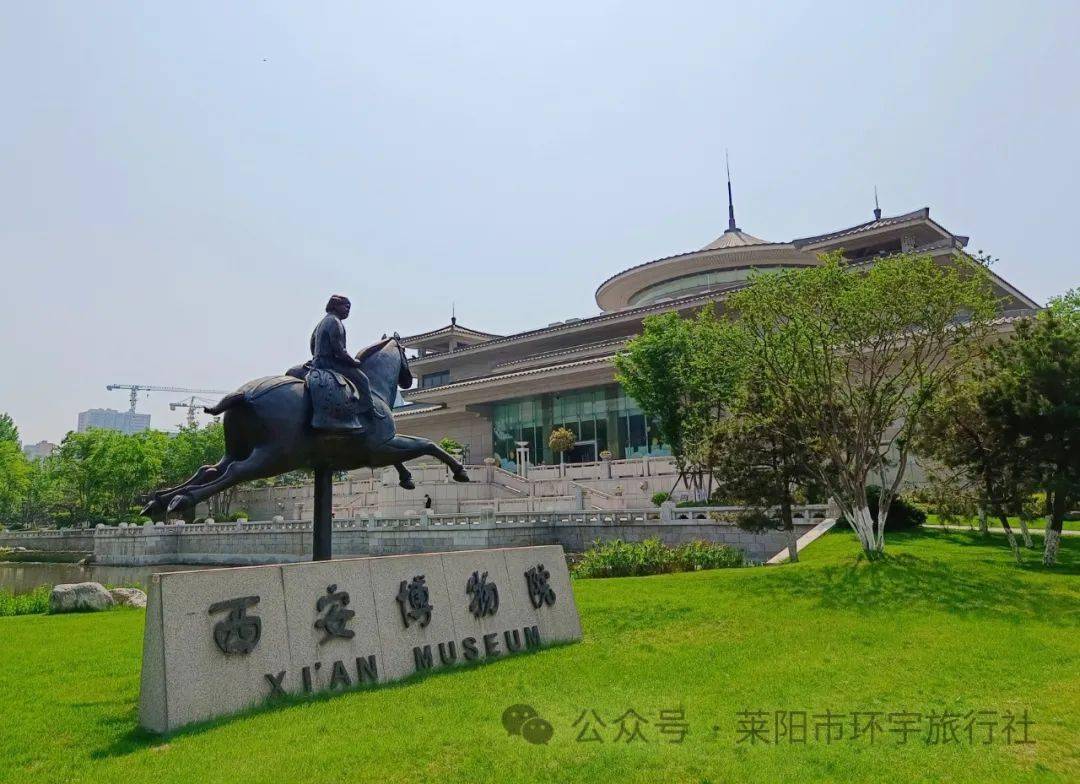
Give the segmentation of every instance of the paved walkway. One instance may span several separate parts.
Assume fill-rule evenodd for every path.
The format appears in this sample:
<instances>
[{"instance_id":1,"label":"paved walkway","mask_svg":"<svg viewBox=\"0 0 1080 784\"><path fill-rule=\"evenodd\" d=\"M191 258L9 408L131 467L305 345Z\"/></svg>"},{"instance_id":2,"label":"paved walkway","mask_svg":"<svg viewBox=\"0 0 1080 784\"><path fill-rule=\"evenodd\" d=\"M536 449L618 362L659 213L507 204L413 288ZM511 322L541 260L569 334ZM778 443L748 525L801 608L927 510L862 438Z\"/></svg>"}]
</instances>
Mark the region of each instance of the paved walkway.
<instances>
[{"instance_id":1,"label":"paved walkway","mask_svg":"<svg viewBox=\"0 0 1080 784\"><path fill-rule=\"evenodd\" d=\"M955 531L965 531L978 532L979 530L977 526L970 527L965 525L938 525L924 524L922 527L930 529L935 529ZM1045 526L1041 524L1037 526L1029 526L1029 532L1032 536L1045 534ZM1072 530L1062 530L1062 536L1080 536L1080 531ZM991 533L997 533L1004 534L1005 530L999 527L991 527L987 530ZM1017 525L1012 527L1014 534L1021 534L1021 528Z\"/></svg>"},{"instance_id":2,"label":"paved walkway","mask_svg":"<svg viewBox=\"0 0 1080 784\"><path fill-rule=\"evenodd\" d=\"M833 527L837 521L833 518L822 521L796 541L796 548L797 552L801 552L804 548L817 539ZM769 559L766 563L770 565L784 563L789 559L789 551L786 545L781 552Z\"/></svg>"}]
</instances>

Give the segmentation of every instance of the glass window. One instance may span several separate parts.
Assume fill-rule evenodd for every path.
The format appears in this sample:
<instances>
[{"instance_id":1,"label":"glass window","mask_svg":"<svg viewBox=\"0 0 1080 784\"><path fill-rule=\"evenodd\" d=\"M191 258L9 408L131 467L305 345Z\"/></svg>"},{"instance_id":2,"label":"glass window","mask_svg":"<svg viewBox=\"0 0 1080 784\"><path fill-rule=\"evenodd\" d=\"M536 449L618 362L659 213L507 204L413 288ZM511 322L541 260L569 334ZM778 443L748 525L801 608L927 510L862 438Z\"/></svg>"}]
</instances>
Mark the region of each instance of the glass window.
<instances>
[{"instance_id":1,"label":"glass window","mask_svg":"<svg viewBox=\"0 0 1080 784\"><path fill-rule=\"evenodd\" d=\"M449 383L450 379L450 372L447 370L427 374L422 376L420 380L420 388L426 388L440 386Z\"/></svg>"},{"instance_id":2,"label":"glass window","mask_svg":"<svg viewBox=\"0 0 1080 784\"><path fill-rule=\"evenodd\" d=\"M596 440L596 453L609 448L617 459L648 454L669 454L660 442L654 424L647 422L639 406L617 385L570 391L557 394L546 394L495 403L492 407L493 449L504 459L514 459L517 441L527 441L530 446L530 458L533 463L557 461L559 457L551 451L547 444L551 431L558 427L565 427L573 432L576 440L590 442Z\"/></svg>"}]
</instances>

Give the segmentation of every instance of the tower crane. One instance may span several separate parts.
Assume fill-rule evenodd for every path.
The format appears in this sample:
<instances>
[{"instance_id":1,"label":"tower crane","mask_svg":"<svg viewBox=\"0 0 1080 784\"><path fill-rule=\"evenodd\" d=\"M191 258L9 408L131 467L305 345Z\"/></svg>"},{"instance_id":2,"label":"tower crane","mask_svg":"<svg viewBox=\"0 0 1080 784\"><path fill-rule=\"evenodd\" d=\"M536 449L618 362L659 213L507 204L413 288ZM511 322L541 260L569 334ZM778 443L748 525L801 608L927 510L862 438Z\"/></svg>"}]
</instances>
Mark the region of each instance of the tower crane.
<instances>
[{"instance_id":1,"label":"tower crane","mask_svg":"<svg viewBox=\"0 0 1080 784\"><path fill-rule=\"evenodd\" d=\"M191 427L196 424L196 409L205 404L211 405L217 401L193 395L190 398L169 404L170 412L180 408L187 408L187 413L186 417L188 426Z\"/></svg>"},{"instance_id":2,"label":"tower crane","mask_svg":"<svg viewBox=\"0 0 1080 784\"><path fill-rule=\"evenodd\" d=\"M215 394L222 395L227 394L229 390L201 389L196 389L171 386L158 386L139 384L110 384L105 388L109 391L121 389L130 391L129 402L129 413L135 413L139 392L170 392L194 394Z\"/></svg>"}]
</instances>

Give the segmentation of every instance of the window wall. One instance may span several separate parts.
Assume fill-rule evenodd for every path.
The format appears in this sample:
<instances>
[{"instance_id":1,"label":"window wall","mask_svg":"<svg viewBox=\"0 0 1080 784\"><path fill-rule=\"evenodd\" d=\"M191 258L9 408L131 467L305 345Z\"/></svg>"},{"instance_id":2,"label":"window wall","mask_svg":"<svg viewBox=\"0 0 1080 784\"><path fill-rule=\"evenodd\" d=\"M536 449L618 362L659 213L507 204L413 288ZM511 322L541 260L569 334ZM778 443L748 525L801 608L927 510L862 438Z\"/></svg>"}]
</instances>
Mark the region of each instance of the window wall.
<instances>
[{"instance_id":1,"label":"window wall","mask_svg":"<svg viewBox=\"0 0 1080 784\"><path fill-rule=\"evenodd\" d=\"M663 298L677 298L709 290L714 287L721 287L734 282L746 280L752 272L776 272L799 268L804 265L759 264L753 267L747 266L701 272L666 280L648 287L633 295L628 302L630 306L641 306L651 304Z\"/></svg>"},{"instance_id":2,"label":"window wall","mask_svg":"<svg viewBox=\"0 0 1080 784\"><path fill-rule=\"evenodd\" d=\"M534 464L557 464L560 456L548 447L548 438L552 430L560 426L568 428L576 435L577 443L565 456L567 462L588 462L597 460L601 451L610 450L615 459L651 455L670 454L660 441L657 429L649 422L636 403L616 384L601 387L546 394L494 403L492 411L494 449L504 468L516 470L516 441L529 443L530 461Z\"/></svg>"}]
</instances>

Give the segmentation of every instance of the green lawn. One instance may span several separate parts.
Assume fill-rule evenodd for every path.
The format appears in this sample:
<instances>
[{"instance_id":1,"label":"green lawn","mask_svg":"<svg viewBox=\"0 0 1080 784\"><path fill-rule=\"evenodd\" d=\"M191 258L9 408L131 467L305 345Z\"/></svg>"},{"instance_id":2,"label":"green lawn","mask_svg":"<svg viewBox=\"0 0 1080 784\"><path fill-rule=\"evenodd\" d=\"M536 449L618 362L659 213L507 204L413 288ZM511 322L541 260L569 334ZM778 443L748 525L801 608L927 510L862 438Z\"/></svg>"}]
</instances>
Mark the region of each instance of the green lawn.
<instances>
[{"instance_id":1,"label":"green lawn","mask_svg":"<svg viewBox=\"0 0 1080 784\"><path fill-rule=\"evenodd\" d=\"M857 547L850 533L824 537L806 551L802 564L651 577L577 581L575 588L586 634L583 642L403 685L271 708L157 740L134 729L143 613L123 609L97 615L0 617L0 782L231 782L509 782L970 781L1080 781L1080 539L1063 540L1060 567L1045 573L1031 552L1029 566L1015 568L1003 537L929 531L891 535L887 562L856 562ZM740 711L765 711L770 734L776 711L958 713L984 710L1020 714L1027 709L1035 745L968 743L926 744L920 737L898 746L895 737L856 740L814 741L812 724L806 745L737 743ZM508 704L528 702L555 727L550 745L532 745L503 731L500 716ZM690 730L681 744L665 743L656 726L659 711L683 707ZM646 742L616 742L617 718L632 709L652 723L643 726ZM602 742L578 742L574 722L586 710L606 721Z\"/></svg>"}]
</instances>

